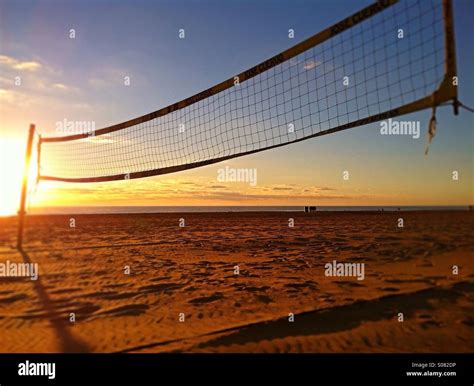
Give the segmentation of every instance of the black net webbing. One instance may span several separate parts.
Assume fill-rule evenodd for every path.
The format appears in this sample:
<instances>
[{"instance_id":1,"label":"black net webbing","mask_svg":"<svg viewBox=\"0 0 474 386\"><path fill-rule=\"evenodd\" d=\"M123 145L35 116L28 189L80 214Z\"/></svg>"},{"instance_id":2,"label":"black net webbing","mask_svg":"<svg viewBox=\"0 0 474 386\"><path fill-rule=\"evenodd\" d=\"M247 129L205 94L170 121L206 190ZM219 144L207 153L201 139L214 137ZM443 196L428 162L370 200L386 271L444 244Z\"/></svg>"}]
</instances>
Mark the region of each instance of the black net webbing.
<instances>
[{"instance_id":1,"label":"black net webbing","mask_svg":"<svg viewBox=\"0 0 474 386\"><path fill-rule=\"evenodd\" d=\"M442 3L437 0L399 1L381 1L325 30L304 42L241 74L190 98L140 118L94 132L59 138L43 138L41 145L40 179L86 182L142 177L184 170L330 133L407 112L400 108L412 104L415 110L421 107L415 103L433 94L445 77L445 47Z\"/></svg>"}]
</instances>

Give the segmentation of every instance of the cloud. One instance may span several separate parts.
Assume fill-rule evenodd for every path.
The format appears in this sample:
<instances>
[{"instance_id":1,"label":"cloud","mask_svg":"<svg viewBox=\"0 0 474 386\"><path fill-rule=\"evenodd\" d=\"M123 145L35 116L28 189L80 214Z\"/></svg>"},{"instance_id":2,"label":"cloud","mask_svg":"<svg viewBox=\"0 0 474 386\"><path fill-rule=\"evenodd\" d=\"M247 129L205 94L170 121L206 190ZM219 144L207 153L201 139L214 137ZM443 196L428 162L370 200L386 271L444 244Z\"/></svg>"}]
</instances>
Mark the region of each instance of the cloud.
<instances>
[{"instance_id":1,"label":"cloud","mask_svg":"<svg viewBox=\"0 0 474 386\"><path fill-rule=\"evenodd\" d=\"M56 83L52 85L54 86L53 87L60 90L70 90L68 89L70 88L65 85L61 83Z\"/></svg>"},{"instance_id":2,"label":"cloud","mask_svg":"<svg viewBox=\"0 0 474 386\"><path fill-rule=\"evenodd\" d=\"M299 200L313 201L318 200L326 200L349 199L351 200L357 197L361 197L363 196L347 195L342 194L336 195L297 195L299 196L284 194L286 195L258 194L252 194L237 192L227 192L207 193L197 196L194 191L192 196L185 194L179 195L179 199L194 199L198 198L204 201L208 200L213 201L217 200L220 201L235 201L256 200L260 200L264 201L269 200L276 200L292 202L296 202Z\"/></svg>"},{"instance_id":3,"label":"cloud","mask_svg":"<svg viewBox=\"0 0 474 386\"><path fill-rule=\"evenodd\" d=\"M125 140L123 136L115 136L111 134L104 134L96 136L92 135L84 139L85 142L87 142L99 144L108 144L117 143L121 144L130 143L130 141L126 139Z\"/></svg>"},{"instance_id":4,"label":"cloud","mask_svg":"<svg viewBox=\"0 0 474 386\"><path fill-rule=\"evenodd\" d=\"M125 76L130 76L130 72L123 69L115 68L100 68L95 75L88 79L89 85L95 88L104 88L112 86L123 86ZM135 84L136 77L135 75L133 80Z\"/></svg>"},{"instance_id":5,"label":"cloud","mask_svg":"<svg viewBox=\"0 0 474 386\"><path fill-rule=\"evenodd\" d=\"M305 70L309 70L313 69L321 64L321 61L309 60L305 62L303 67Z\"/></svg>"},{"instance_id":6,"label":"cloud","mask_svg":"<svg viewBox=\"0 0 474 386\"><path fill-rule=\"evenodd\" d=\"M5 112L7 112L7 107L13 107L13 109L17 109L20 107L25 108L30 106L32 98L27 95L25 96L21 93L15 90L11 89L6 89L0 88L0 100Z\"/></svg>"},{"instance_id":7,"label":"cloud","mask_svg":"<svg viewBox=\"0 0 474 386\"><path fill-rule=\"evenodd\" d=\"M21 71L35 71L41 68L42 66L39 62L35 61L22 61L7 55L0 55L0 65L2 65L10 68L13 69Z\"/></svg>"},{"instance_id":8,"label":"cloud","mask_svg":"<svg viewBox=\"0 0 474 386\"><path fill-rule=\"evenodd\" d=\"M42 110L49 110L53 104L57 108L61 105L68 105L71 109L71 102L65 100L65 95L80 93L79 89L68 85L62 81L60 72L55 70L42 60L20 60L12 56L6 55L0 55L0 88L3 89L1 97L4 104L5 114L11 116L17 116L18 107Z\"/></svg>"},{"instance_id":9,"label":"cloud","mask_svg":"<svg viewBox=\"0 0 474 386\"><path fill-rule=\"evenodd\" d=\"M14 97L12 92L8 90L4 89L0 89L0 100L11 102L12 101Z\"/></svg>"},{"instance_id":10,"label":"cloud","mask_svg":"<svg viewBox=\"0 0 474 386\"><path fill-rule=\"evenodd\" d=\"M278 187L273 187L273 190L278 191L289 191L293 190L293 187L284 187L276 186Z\"/></svg>"},{"instance_id":11,"label":"cloud","mask_svg":"<svg viewBox=\"0 0 474 386\"><path fill-rule=\"evenodd\" d=\"M3 84L8 86L12 86L14 82L13 79L14 78L9 78L1 76L0 77L0 84Z\"/></svg>"},{"instance_id":12,"label":"cloud","mask_svg":"<svg viewBox=\"0 0 474 386\"><path fill-rule=\"evenodd\" d=\"M286 190L280 191L272 188L279 187L287 187L291 185L272 185L260 186L250 189L227 185L218 185L207 177L196 177L195 182L188 179L190 177L178 177L170 178L159 177L151 179L94 184L90 186L75 186L58 184L53 186L48 182L48 188L44 190L43 197L38 196L38 202L46 206L51 203L56 204L60 202L67 205L89 204L96 205L241 205L249 204L256 205L317 205L334 205L342 202L346 204L357 201L384 197L378 195L369 195L352 191L342 192L328 192L324 190L339 190L320 186L306 186L301 184L293 185L294 190ZM214 187L223 187L218 189Z\"/></svg>"},{"instance_id":13,"label":"cloud","mask_svg":"<svg viewBox=\"0 0 474 386\"><path fill-rule=\"evenodd\" d=\"M298 187L297 185L293 184L290 184L286 185L279 185L271 187L271 190L276 191L284 191L288 192L289 191L293 192L293 194L299 194L300 192L307 193L311 192L314 194L319 194L319 192L324 191L332 191L336 190L336 189L329 187L324 186L302 187L303 186Z\"/></svg>"},{"instance_id":14,"label":"cloud","mask_svg":"<svg viewBox=\"0 0 474 386\"><path fill-rule=\"evenodd\" d=\"M297 66L302 65L304 69L305 70L309 70L313 69L322 64L322 61L315 60L313 59L303 60L291 59L290 62L290 66Z\"/></svg>"},{"instance_id":15,"label":"cloud","mask_svg":"<svg viewBox=\"0 0 474 386\"><path fill-rule=\"evenodd\" d=\"M105 135L101 135L103 136L90 136L84 139L85 142L88 142L98 144L109 144L116 143L116 141L112 139L105 137Z\"/></svg>"}]
</instances>

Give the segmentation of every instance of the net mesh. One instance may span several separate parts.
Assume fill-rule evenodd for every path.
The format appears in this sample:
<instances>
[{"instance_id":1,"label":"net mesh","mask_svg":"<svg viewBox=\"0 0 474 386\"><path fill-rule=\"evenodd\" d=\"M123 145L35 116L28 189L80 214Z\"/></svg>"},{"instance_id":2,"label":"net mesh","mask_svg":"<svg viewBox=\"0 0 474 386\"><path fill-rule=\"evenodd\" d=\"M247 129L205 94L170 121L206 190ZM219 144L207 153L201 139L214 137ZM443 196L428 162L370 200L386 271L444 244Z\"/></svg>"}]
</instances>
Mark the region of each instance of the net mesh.
<instances>
[{"instance_id":1,"label":"net mesh","mask_svg":"<svg viewBox=\"0 0 474 386\"><path fill-rule=\"evenodd\" d=\"M147 171L178 167L186 169L227 157L236 156L298 141L402 106L432 94L444 79L444 36L442 7L440 1L421 0L417 1L402 1L323 42L247 80L176 111L111 133L63 142L42 142L40 175L69 179L103 177Z\"/></svg>"}]
</instances>

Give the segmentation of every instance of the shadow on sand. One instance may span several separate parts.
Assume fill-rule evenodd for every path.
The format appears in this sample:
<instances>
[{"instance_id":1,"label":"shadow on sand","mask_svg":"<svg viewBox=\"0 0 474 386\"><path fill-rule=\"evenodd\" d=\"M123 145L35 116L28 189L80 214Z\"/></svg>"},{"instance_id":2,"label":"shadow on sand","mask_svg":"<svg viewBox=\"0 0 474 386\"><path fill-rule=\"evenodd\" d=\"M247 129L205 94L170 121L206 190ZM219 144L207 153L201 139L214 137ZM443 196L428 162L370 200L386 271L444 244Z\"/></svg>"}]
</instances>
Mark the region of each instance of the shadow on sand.
<instances>
[{"instance_id":1,"label":"shadow on sand","mask_svg":"<svg viewBox=\"0 0 474 386\"><path fill-rule=\"evenodd\" d=\"M474 292L474 283L468 282L460 282L446 288L438 287L425 289L412 293L396 295L388 295L378 299L358 301L351 304L322 310L305 312L298 315L298 329L290 328L287 317L269 321L256 323L249 326L225 330L226 335L217 337L199 345L200 348L209 347L214 347L282 338L296 334L301 335L317 335L337 332L352 329L360 325L364 322L371 321L387 320L395 317L398 310L403 310L406 317L411 317L416 311L433 309L432 301L438 301L453 302L465 293Z\"/></svg>"},{"instance_id":2,"label":"shadow on sand","mask_svg":"<svg viewBox=\"0 0 474 386\"><path fill-rule=\"evenodd\" d=\"M63 352L71 352L80 353L89 352L90 348L84 343L72 335L68 328L67 320L64 315L59 313L50 298L41 280L39 275L37 280L33 281L35 290L38 296L40 302L55 333L57 340L58 351ZM21 247L18 250L26 263L31 264L32 262L27 252Z\"/></svg>"}]
</instances>

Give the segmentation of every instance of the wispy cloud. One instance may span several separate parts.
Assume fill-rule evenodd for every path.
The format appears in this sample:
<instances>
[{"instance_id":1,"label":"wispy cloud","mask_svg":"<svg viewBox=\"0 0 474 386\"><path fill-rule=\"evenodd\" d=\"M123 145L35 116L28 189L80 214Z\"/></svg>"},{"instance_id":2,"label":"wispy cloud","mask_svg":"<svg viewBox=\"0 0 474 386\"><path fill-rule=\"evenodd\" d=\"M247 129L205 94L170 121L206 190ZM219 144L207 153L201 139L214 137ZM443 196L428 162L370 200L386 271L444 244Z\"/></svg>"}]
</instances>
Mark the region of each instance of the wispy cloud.
<instances>
[{"instance_id":1,"label":"wispy cloud","mask_svg":"<svg viewBox=\"0 0 474 386\"><path fill-rule=\"evenodd\" d=\"M21 60L10 55L0 55L0 70L2 75L0 78L0 87L7 90L11 93L22 96L26 99L47 97L60 99L58 102L62 101L66 92L69 94L81 92L78 88L66 84L62 78L61 72L46 63L42 60L37 59Z\"/></svg>"},{"instance_id":2,"label":"wispy cloud","mask_svg":"<svg viewBox=\"0 0 474 386\"><path fill-rule=\"evenodd\" d=\"M217 203L221 205L248 202L259 204L277 204L292 203L296 205L311 202L331 202L350 201L367 197L366 195L353 192L340 192L334 188L322 186L313 186L309 188L299 184L277 185L270 184L249 189L230 184L226 185L218 185L210 179L196 177L196 182L175 178L155 180L144 180L131 183L124 181L120 183L106 183L84 188L79 191L68 186L61 186L56 189L48 190L48 199L53 199L56 195L64 203L76 201L79 193L81 194L81 200L88 201L122 204L124 203L136 205L159 204L169 204L170 201L181 203L205 205L213 205Z\"/></svg>"},{"instance_id":3,"label":"wispy cloud","mask_svg":"<svg viewBox=\"0 0 474 386\"><path fill-rule=\"evenodd\" d=\"M304 63L303 68L306 70L310 70L315 68L321 64L321 61L309 60Z\"/></svg>"},{"instance_id":4,"label":"wispy cloud","mask_svg":"<svg viewBox=\"0 0 474 386\"><path fill-rule=\"evenodd\" d=\"M39 70L42 66L42 64L37 61L23 61L10 56L4 55L0 55L0 65L13 69L21 71L34 71Z\"/></svg>"},{"instance_id":5,"label":"wispy cloud","mask_svg":"<svg viewBox=\"0 0 474 386\"><path fill-rule=\"evenodd\" d=\"M103 88L115 85L123 85L125 75L126 76L131 76L128 72L122 69L116 68L102 68L93 76L88 79L89 85L95 88Z\"/></svg>"},{"instance_id":6,"label":"wispy cloud","mask_svg":"<svg viewBox=\"0 0 474 386\"><path fill-rule=\"evenodd\" d=\"M307 60L303 60L291 59L290 61L290 65L293 66L302 66L304 70L309 70L313 69L322 64L322 61L311 59Z\"/></svg>"},{"instance_id":7,"label":"wispy cloud","mask_svg":"<svg viewBox=\"0 0 474 386\"><path fill-rule=\"evenodd\" d=\"M92 135L84 139L85 142L88 142L98 144L115 144L119 146L122 145L128 145L132 143L133 143L133 141L125 136L118 135L114 133L115 134L104 134L97 136Z\"/></svg>"},{"instance_id":8,"label":"wispy cloud","mask_svg":"<svg viewBox=\"0 0 474 386\"><path fill-rule=\"evenodd\" d=\"M70 120L90 120L95 111L91 107L80 88L71 83L62 75L62 71L56 68L45 60L34 55L27 57L5 54L0 56L0 102L4 119L3 126L8 127L24 127L25 113L35 113L35 123L42 127L43 133L47 135L52 132L55 122L66 114ZM54 116L51 122L40 117L43 112L48 112L47 115Z\"/></svg>"},{"instance_id":9,"label":"wispy cloud","mask_svg":"<svg viewBox=\"0 0 474 386\"><path fill-rule=\"evenodd\" d=\"M65 90L65 91L70 89L71 88L61 83L55 83L54 82L53 87L60 90Z\"/></svg>"},{"instance_id":10,"label":"wispy cloud","mask_svg":"<svg viewBox=\"0 0 474 386\"><path fill-rule=\"evenodd\" d=\"M31 104L33 98L16 90L12 89L8 89L0 88L0 99L2 106L4 112L6 112L20 108L28 108Z\"/></svg>"},{"instance_id":11,"label":"wispy cloud","mask_svg":"<svg viewBox=\"0 0 474 386\"><path fill-rule=\"evenodd\" d=\"M5 102L10 102L12 101L14 97L13 93L8 90L4 89L0 89L0 100L2 100Z\"/></svg>"}]
</instances>

